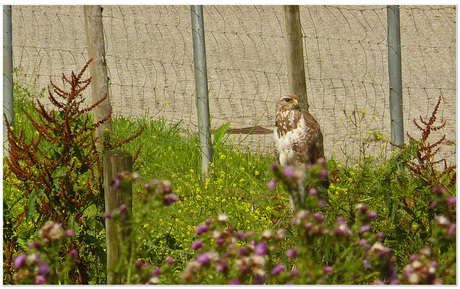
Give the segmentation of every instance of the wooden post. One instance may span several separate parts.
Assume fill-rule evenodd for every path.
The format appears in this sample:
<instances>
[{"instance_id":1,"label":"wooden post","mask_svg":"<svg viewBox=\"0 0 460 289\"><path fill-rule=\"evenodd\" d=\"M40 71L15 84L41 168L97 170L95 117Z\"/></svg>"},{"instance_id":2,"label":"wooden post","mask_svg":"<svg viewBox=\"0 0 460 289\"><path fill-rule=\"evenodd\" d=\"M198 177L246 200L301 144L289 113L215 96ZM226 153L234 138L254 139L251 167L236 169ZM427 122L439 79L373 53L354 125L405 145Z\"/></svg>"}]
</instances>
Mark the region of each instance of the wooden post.
<instances>
[{"instance_id":1,"label":"wooden post","mask_svg":"<svg viewBox=\"0 0 460 289\"><path fill-rule=\"evenodd\" d=\"M299 5L284 5L284 9L286 32L286 50L288 74L289 92L298 96L299 98L301 107L308 110L308 103L305 74L303 49Z\"/></svg>"},{"instance_id":2,"label":"wooden post","mask_svg":"<svg viewBox=\"0 0 460 289\"><path fill-rule=\"evenodd\" d=\"M102 15L102 7L99 5L85 5L84 10L85 23L88 51L88 57L93 59L90 65L90 72L92 79L91 83L92 97L92 102L94 103L104 97L108 92L108 86L107 65L105 57L105 46L103 30ZM107 130L110 137L112 134L112 128L111 119L109 119L100 126L96 131L96 135L98 139L97 145L99 150L103 151L104 132ZM94 115L95 122L99 121L108 115L111 109L109 97L94 109Z\"/></svg>"},{"instance_id":3,"label":"wooden post","mask_svg":"<svg viewBox=\"0 0 460 289\"><path fill-rule=\"evenodd\" d=\"M105 212L112 212L123 204L127 205L127 213L122 213L120 227L118 227L116 221L112 218L105 219L106 225L107 253L107 284L122 284L123 280L123 276L119 272L119 260L127 256L127 262L129 262L131 247L131 243L125 241L131 231L123 229L127 224L132 213L132 188L131 183L127 186L123 183L121 188L114 190L111 185L115 182L117 173L132 172L132 156L129 152L115 150L106 152L103 157L104 172ZM122 256L122 249L128 254Z\"/></svg>"}]
</instances>

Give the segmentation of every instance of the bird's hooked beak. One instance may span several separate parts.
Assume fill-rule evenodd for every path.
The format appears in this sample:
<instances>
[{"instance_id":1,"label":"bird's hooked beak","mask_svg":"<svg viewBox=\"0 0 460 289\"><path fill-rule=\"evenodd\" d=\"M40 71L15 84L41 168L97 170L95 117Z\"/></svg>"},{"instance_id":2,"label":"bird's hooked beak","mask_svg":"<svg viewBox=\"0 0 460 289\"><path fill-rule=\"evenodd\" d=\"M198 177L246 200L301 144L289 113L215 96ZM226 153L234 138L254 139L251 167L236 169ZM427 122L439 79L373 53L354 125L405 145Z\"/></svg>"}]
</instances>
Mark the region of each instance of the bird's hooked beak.
<instances>
[{"instance_id":1,"label":"bird's hooked beak","mask_svg":"<svg viewBox=\"0 0 460 289\"><path fill-rule=\"evenodd\" d=\"M299 108L299 106L300 108L299 103L297 99L293 99L292 105L296 108Z\"/></svg>"}]
</instances>

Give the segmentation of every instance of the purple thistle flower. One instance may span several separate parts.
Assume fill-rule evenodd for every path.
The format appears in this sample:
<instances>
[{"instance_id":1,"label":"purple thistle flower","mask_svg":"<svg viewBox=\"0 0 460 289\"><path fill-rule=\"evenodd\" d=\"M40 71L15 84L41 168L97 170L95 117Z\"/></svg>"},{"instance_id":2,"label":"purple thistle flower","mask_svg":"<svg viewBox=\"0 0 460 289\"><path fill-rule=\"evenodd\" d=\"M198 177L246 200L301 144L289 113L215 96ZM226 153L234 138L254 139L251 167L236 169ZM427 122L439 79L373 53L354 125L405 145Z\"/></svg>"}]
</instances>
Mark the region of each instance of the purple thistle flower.
<instances>
[{"instance_id":1,"label":"purple thistle flower","mask_svg":"<svg viewBox=\"0 0 460 289\"><path fill-rule=\"evenodd\" d=\"M76 249L72 249L71 251L70 249L69 255L73 258L74 258L78 255L78 251Z\"/></svg>"},{"instance_id":2,"label":"purple thistle flower","mask_svg":"<svg viewBox=\"0 0 460 289\"><path fill-rule=\"evenodd\" d=\"M311 188L310 190L309 188L308 195L311 196L317 196L318 194L318 190L315 188Z\"/></svg>"},{"instance_id":3,"label":"purple thistle flower","mask_svg":"<svg viewBox=\"0 0 460 289\"><path fill-rule=\"evenodd\" d=\"M174 194L168 194L170 195L166 195L163 201L166 206L168 206L172 204L173 203L178 201L178 196Z\"/></svg>"},{"instance_id":4,"label":"purple thistle flower","mask_svg":"<svg viewBox=\"0 0 460 289\"><path fill-rule=\"evenodd\" d=\"M273 267L272 272L271 270L272 275L277 276L275 275L279 275L283 270L284 272L285 267L283 263L282 263L280 264L279 264Z\"/></svg>"},{"instance_id":5,"label":"purple thistle flower","mask_svg":"<svg viewBox=\"0 0 460 289\"><path fill-rule=\"evenodd\" d=\"M151 184L147 183L145 185L144 183L144 188L148 190L150 189L150 185Z\"/></svg>"},{"instance_id":6,"label":"purple thistle flower","mask_svg":"<svg viewBox=\"0 0 460 289\"><path fill-rule=\"evenodd\" d=\"M254 254L258 256L262 256L266 255L269 251L268 245L264 242L260 242L256 245L255 249Z\"/></svg>"},{"instance_id":7,"label":"purple thistle flower","mask_svg":"<svg viewBox=\"0 0 460 289\"><path fill-rule=\"evenodd\" d=\"M197 262L202 264L206 264L209 263L210 259L208 254L206 253L202 253L204 254L199 255L196 259Z\"/></svg>"},{"instance_id":8,"label":"purple thistle flower","mask_svg":"<svg viewBox=\"0 0 460 289\"><path fill-rule=\"evenodd\" d=\"M323 209L325 206L325 201L323 199L319 199L317 202L317 204L319 207L319 208Z\"/></svg>"},{"instance_id":9,"label":"purple thistle flower","mask_svg":"<svg viewBox=\"0 0 460 289\"><path fill-rule=\"evenodd\" d=\"M25 262L25 260L27 256L27 255L23 253L19 255L14 259L13 264L14 268L17 269L23 266Z\"/></svg>"},{"instance_id":10,"label":"purple thistle flower","mask_svg":"<svg viewBox=\"0 0 460 289\"><path fill-rule=\"evenodd\" d=\"M290 258L294 258L296 256L297 252L298 249L295 247L287 249L286 254L287 257Z\"/></svg>"},{"instance_id":11,"label":"purple thistle flower","mask_svg":"<svg viewBox=\"0 0 460 289\"><path fill-rule=\"evenodd\" d=\"M203 241L200 239L197 240L192 243L192 248L195 250L197 250L201 248L203 244Z\"/></svg>"},{"instance_id":12,"label":"purple thistle flower","mask_svg":"<svg viewBox=\"0 0 460 289\"><path fill-rule=\"evenodd\" d=\"M382 240L386 237L385 236L383 232L379 232L375 234L375 236L378 240Z\"/></svg>"},{"instance_id":13,"label":"purple thistle flower","mask_svg":"<svg viewBox=\"0 0 460 289\"><path fill-rule=\"evenodd\" d=\"M391 249L387 247L384 247L380 253L379 254L380 257L384 257L390 253L391 251Z\"/></svg>"},{"instance_id":14,"label":"purple thistle flower","mask_svg":"<svg viewBox=\"0 0 460 289\"><path fill-rule=\"evenodd\" d=\"M172 192L171 183L168 181L164 181L163 184L163 194L166 195L171 194Z\"/></svg>"},{"instance_id":15,"label":"purple thistle flower","mask_svg":"<svg viewBox=\"0 0 460 289\"><path fill-rule=\"evenodd\" d=\"M35 252L27 256L26 261L27 265L32 266L34 266L43 262L43 260L40 254Z\"/></svg>"},{"instance_id":16,"label":"purple thistle flower","mask_svg":"<svg viewBox=\"0 0 460 289\"><path fill-rule=\"evenodd\" d=\"M195 231L195 232L197 235L201 235L203 233L208 231L208 227L205 225L198 225Z\"/></svg>"},{"instance_id":17,"label":"purple thistle flower","mask_svg":"<svg viewBox=\"0 0 460 289\"><path fill-rule=\"evenodd\" d=\"M398 279L393 279L392 281L391 279L390 285L400 285L401 283L402 282Z\"/></svg>"},{"instance_id":18,"label":"purple thistle flower","mask_svg":"<svg viewBox=\"0 0 460 289\"><path fill-rule=\"evenodd\" d=\"M74 236L74 234L73 230L70 229L65 231L66 236L70 238Z\"/></svg>"},{"instance_id":19,"label":"purple thistle flower","mask_svg":"<svg viewBox=\"0 0 460 289\"><path fill-rule=\"evenodd\" d=\"M254 279L254 284L263 284L265 282L266 278L266 274L264 273L265 274L260 274L255 276Z\"/></svg>"},{"instance_id":20,"label":"purple thistle flower","mask_svg":"<svg viewBox=\"0 0 460 289\"><path fill-rule=\"evenodd\" d=\"M344 237L349 237L353 235L353 231L344 223L340 224L334 228L334 233L337 235L346 236Z\"/></svg>"},{"instance_id":21,"label":"purple thistle flower","mask_svg":"<svg viewBox=\"0 0 460 289\"><path fill-rule=\"evenodd\" d=\"M328 275L332 273L333 272L333 268L330 266L325 266L323 270L324 274Z\"/></svg>"},{"instance_id":22,"label":"purple thistle flower","mask_svg":"<svg viewBox=\"0 0 460 289\"><path fill-rule=\"evenodd\" d=\"M290 273L290 276L294 277L295 276L300 276L300 272L298 268L293 268Z\"/></svg>"},{"instance_id":23,"label":"purple thistle flower","mask_svg":"<svg viewBox=\"0 0 460 289\"><path fill-rule=\"evenodd\" d=\"M216 272L220 273L226 270L228 264L227 261L219 261L219 263L213 268L217 271Z\"/></svg>"},{"instance_id":24,"label":"purple thistle flower","mask_svg":"<svg viewBox=\"0 0 460 289\"><path fill-rule=\"evenodd\" d=\"M285 229L283 228L279 228L276 233L276 237L279 239L283 239L285 235Z\"/></svg>"},{"instance_id":25,"label":"purple thistle flower","mask_svg":"<svg viewBox=\"0 0 460 289\"><path fill-rule=\"evenodd\" d=\"M235 234L237 234L238 239L242 240L244 237L244 232L240 231L239 231Z\"/></svg>"},{"instance_id":26,"label":"purple thistle flower","mask_svg":"<svg viewBox=\"0 0 460 289\"><path fill-rule=\"evenodd\" d=\"M160 275L160 268L156 267L154 268L153 268L150 274L151 277L156 277Z\"/></svg>"},{"instance_id":27,"label":"purple thistle flower","mask_svg":"<svg viewBox=\"0 0 460 289\"><path fill-rule=\"evenodd\" d=\"M174 258L172 256L168 256L165 261L167 264L172 265L174 262Z\"/></svg>"},{"instance_id":28,"label":"purple thistle flower","mask_svg":"<svg viewBox=\"0 0 460 289\"><path fill-rule=\"evenodd\" d=\"M439 264L438 263L437 261L433 260L429 262L429 267L433 269L434 270L436 270L437 269Z\"/></svg>"},{"instance_id":29,"label":"purple thistle flower","mask_svg":"<svg viewBox=\"0 0 460 289\"><path fill-rule=\"evenodd\" d=\"M448 228L446 232L447 236L448 236L452 237L456 235L456 223L453 224Z\"/></svg>"},{"instance_id":30,"label":"purple thistle flower","mask_svg":"<svg viewBox=\"0 0 460 289\"><path fill-rule=\"evenodd\" d=\"M235 278L234 279L230 279L229 281L229 285L240 285L241 283L239 279Z\"/></svg>"},{"instance_id":31,"label":"purple thistle flower","mask_svg":"<svg viewBox=\"0 0 460 289\"><path fill-rule=\"evenodd\" d=\"M229 226L226 230L229 234L233 234L234 232L234 228L231 226Z\"/></svg>"},{"instance_id":32,"label":"purple thistle flower","mask_svg":"<svg viewBox=\"0 0 460 289\"><path fill-rule=\"evenodd\" d=\"M372 267L372 265L370 264L368 259L364 259L362 263L362 268L367 269L371 269Z\"/></svg>"},{"instance_id":33,"label":"purple thistle flower","mask_svg":"<svg viewBox=\"0 0 460 289\"><path fill-rule=\"evenodd\" d=\"M368 218L371 219L376 219L377 217L377 213L374 211L369 211L367 215Z\"/></svg>"},{"instance_id":34,"label":"purple thistle flower","mask_svg":"<svg viewBox=\"0 0 460 289\"><path fill-rule=\"evenodd\" d=\"M419 250L419 254L428 258L430 258L432 254L432 252L431 248L427 247L424 247Z\"/></svg>"},{"instance_id":35,"label":"purple thistle flower","mask_svg":"<svg viewBox=\"0 0 460 289\"><path fill-rule=\"evenodd\" d=\"M316 212L313 214L313 218L319 223L321 223L323 220L324 222L325 216L318 212Z\"/></svg>"},{"instance_id":36,"label":"purple thistle flower","mask_svg":"<svg viewBox=\"0 0 460 289\"><path fill-rule=\"evenodd\" d=\"M441 187L439 186L435 186L431 189L433 190L431 191L439 196L443 194L444 193L444 189Z\"/></svg>"},{"instance_id":37,"label":"purple thistle flower","mask_svg":"<svg viewBox=\"0 0 460 289\"><path fill-rule=\"evenodd\" d=\"M397 281L397 273L398 273L396 268L395 266L391 266L388 268L388 272L386 276L386 279L390 281L390 282L396 279Z\"/></svg>"},{"instance_id":38,"label":"purple thistle flower","mask_svg":"<svg viewBox=\"0 0 460 289\"><path fill-rule=\"evenodd\" d=\"M221 213L218 213L217 217L217 221L218 221L225 224L228 220L229 217L225 214Z\"/></svg>"},{"instance_id":39,"label":"purple thistle flower","mask_svg":"<svg viewBox=\"0 0 460 289\"><path fill-rule=\"evenodd\" d=\"M444 216L437 216L435 217L436 223L436 224L442 227L449 227L451 224L449 220Z\"/></svg>"},{"instance_id":40,"label":"purple thistle flower","mask_svg":"<svg viewBox=\"0 0 460 289\"><path fill-rule=\"evenodd\" d=\"M33 241L29 244L28 248L31 250L35 248L40 248L41 246L40 242L38 241Z\"/></svg>"},{"instance_id":41,"label":"purple thistle flower","mask_svg":"<svg viewBox=\"0 0 460 289\"><path fill-rule=\"evenodd\" d=\"M263 231L260 236L264 239L268 239L267 240L271 239L274 235L273 231L269 229L267 229Z\"/></svg>"},{"instance_id":42,"label":"purple thistle flower","mask_svg":"<svg viewBox=\"0 0 460 289\"><path fill-rule=\"evenodd\" d=\"M38 266L37 274L38 273L40 275L47 275L50 271L49 265L45 262L44 262L42 263Z\"/></svg>"},{"instance_id":43,"label":"purple thistle flower","mask_svg":"<svg viewBox=\"0 0 460 289\"><path fill-rule=\"evenodd\" d=\"M284 176L288 179L292 179L294 177L295 171L293 167L291 166L286 166L283 171Z\"/></svg>"},{"instance_id":44,"label":"purple thistle flower","mask_svg":"<svg viewBox=\"0 0 460 289\"><path fill-rule=\"evenodd\" d=\"M223 243L224 245L225 239L220 237L221 238L217 238L216 240L216 244L219 246L221 246Z\"/></svg>"},{"instance_id":45,"label":"purple thistle flower","mask_svg":"<svg viewBox=\"0 0 460 289\"><path fill-rule=\"evenodd\" d=\"M367 224L362 226L361 226L359 230L360 235L362 233L369 232L371 228L371 225Z\"/></svg>"},{"instance_id":46,"label":"purple thistle flower","mask_svg":"<svg viewBox=\"0 0 460 289\"><path fill-rule=\"evenodd\" d=\"M136 260L134 264L136 269L141 269L141 268L143 265L144 264L142 260L138 259L139 260Z\"/></svg>"},{"instance_id":47,"label":"purple thistle flower","mask_svg":"<svg viewBox=\"0 0 460 289\"><path fill-rule=\"evenodd\" d=\"M358 203L355 207L354 209L356 213L357 212L366 213L366 212L368 208L367 206L361 203Z\"/></svg>"},{"instance_id":48,"label":"purple thistle flower","mask_svg":"<svg viewBox=\"0 0 460 289\"><path fill-rule=\"evenodd\" d=\"M159 181L156 179L154 179L149 183L153 186L158 186L159 185Z\"/></svg>"},{"instance_id":49,"label":"purple thistle flower","mask_svg":"<svg viewBox=\"0 0 460 289\"><path fill-rule=\"evenodd\" d=\"M336 221L340 224L345 223L345 221L343 217L341 216L340 216L336 218Z\"/></svg>"},{"instance_id":50,"label":"purple thistle flower","mask_svg":"<svg viewBox=\"0 0 460 289\"><path fill-rule=\"evenodd\" d=\"M438 201L435 200L430 203L430 208L433 209L437 208L439 204Z\"/></svg>"},{"instance_id":51,"label":"purple thistle flower","mask_svg":"<svg viewBox=\"0 0 460 289\"><path fill-rule=\"evenodd\" d=\"M326 161L324 157L322 157L320 158L316 161L319 165L325 166L326 165Z\"/></svg>"},{"instance_id":52,"label":"purple thistle flower","mask_svg":"<svg viewBox=\"0 0 460 289\"><path fill-rule=\"evenodd\" d=\"M112 185L112 189L114 190L118 190L120 188L121 184L121 180L117 177L115 181L113 181Z\"/></svg>"},{"instance_id":53,"label":"purple thistle flower","mask_svg":"<svg viewBox=\"0 0 460 289\"><path fill-rule=\"evenodd\" d=\"M110 212L107 212L107 211L103 213L103 219L107 219L111 217L111 216Z\"/></svg>"},{"instance_id":54,"label":"purple thistle flower","mask_svg":"<svg viewBox=\"0 0 460 289\"><path fill-rule=\"evenodd\" d=\"M454 206L456 205L456 197L454 196L451 196L447 197L446 201L449 205Z\"/></svg>"},{"instance_id":55,"label":"purple thistle flower","mask_svg":"<svg viewBox=\"0 0 460 289\"><path fill-rule=\"evenodd\" d=\"M276 186L276 180L272 179L273 180L270 180L267 184L268 189L273 190Z\"/></svg>"},{"instance_id":56,"label":"purple thistle flower","mask_svg":"<svg viewBox=\"0 0 460 289\"><path fill-rule=\"evenodd\" d=\"M240 247L239 252L238 250L238 255L241 256L246 256L248 255L248 251L246 247Z\"/></svg>"},{"instance_id":57,"label":"purple thistle flower","mask_svg":"<svg viewBox=\"0 0 460 289\"><path fill-rule=\"evenodd\" d=\"M311 229L313 225L313 223L309 221L308 221L304 223L304 227L307 231Z\"/></svg>"},{"instance_id":58,"label":"purple thistle flower","mask_svg":"<svg viewBox=\"0 0 460 289\"><path fill-rule=\"evenodd\" d=\"M275 162L274 162L270 165L270 169L275 172L279 171L279 168L277 163Z\"/></svg>"},{"instance_id":59,"label":"purple thistle flower","mask_svg":"<svg viewBox=\"0 0 460 289\"><path fill-rule=\"evenodd\" d=\"M127 205L126 204L122 204L119 208L120 213L123 213L127 211Z\"/></svg>"},{"instance_id":60,"label":"purple thistle flower","mask_svg":"<svg viewBox=\"0 0 460 289\"><path fill-rule=\"evenodd\" d=\"M328 170L325 168L324 168L320 170L319 173L320 177L323 179L327 179L328 177Z\"/></svg>"},{"instance_id":61,"label":"purple thistle flower","mask_svg":"<svg viewBox=\"0 0 460 289\"><path fill-rule=\"evenodd\" d=\"M35 278L35 283L36 285L40 285L46 282L46 278L42 275L37 275Z\"/></svg>"}]
</instances>

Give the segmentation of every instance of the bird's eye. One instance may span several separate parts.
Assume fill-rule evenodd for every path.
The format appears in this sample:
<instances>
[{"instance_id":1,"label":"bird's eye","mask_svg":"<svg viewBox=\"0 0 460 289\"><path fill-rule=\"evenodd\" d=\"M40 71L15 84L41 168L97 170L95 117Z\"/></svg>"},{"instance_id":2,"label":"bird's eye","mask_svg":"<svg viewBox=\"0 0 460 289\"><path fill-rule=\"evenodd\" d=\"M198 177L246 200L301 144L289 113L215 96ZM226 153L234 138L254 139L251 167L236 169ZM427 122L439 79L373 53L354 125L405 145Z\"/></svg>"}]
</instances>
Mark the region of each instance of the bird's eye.
<instances>
[{"instance_id":1,"label":"bird's eye","mask_svg":"<svg viewBox=\"0 0 460 289\"><path fill-rule=\"evenodd\" d=\"M290 102L290 99L288 98L285 99L286 102Z\"/></svg>"}]
</instances>

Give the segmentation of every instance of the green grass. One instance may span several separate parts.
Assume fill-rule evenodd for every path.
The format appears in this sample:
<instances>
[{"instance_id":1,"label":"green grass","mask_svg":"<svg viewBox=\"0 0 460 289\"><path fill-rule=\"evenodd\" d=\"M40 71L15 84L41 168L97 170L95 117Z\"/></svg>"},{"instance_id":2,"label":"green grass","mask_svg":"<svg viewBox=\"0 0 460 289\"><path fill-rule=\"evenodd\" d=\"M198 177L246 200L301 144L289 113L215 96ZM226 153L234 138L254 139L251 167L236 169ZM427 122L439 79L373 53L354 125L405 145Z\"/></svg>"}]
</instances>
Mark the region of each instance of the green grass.
<instances>
[{"instance_id":1,"label":"green grass","mask_svg":"<svg viewBox=\"0 0 460 289\"><path fill-rule=\"evenodd\" d=\"M173 190L179 197L179 202L172 207L168 209L168 213L157 220L145 220L143 241L152 247L168 247L186 252L191 252L190 244L195 240L194 231L197 225L202 223L208 218L215 218L219 212L229 215L231 225L237 230L260 232L270 227L278 227L288 219L289 213L288 197L278 189L272 191L267 188L267 183L272 177L268 166L274 161L274 157L269 157L259 154L253 154L235 149L235 146L221 143L213 148L214 160L208 178L203 182L201 172L201 156L197 134L191 134L181 129L179 124L168 125L165 120L115 118L113 122L114 136L128 136L137 131L144 125L146 127L142 134L134 141L121 148L134 154L140 144L142 148L139 158L143 163L138 172L142 178L135 186L135 191L141 190L142 185L154 179L166 179L171 181ZM136 201L132 208L136 212ZM169 238L162 238L167 234Z\"/></svg>"},{"instance_id":2,"label":"green grass","mask_svg":"<svg viewBox=\"0 0 460 289\"><path fill-rule=\"evenodd\" d=\"M114 138L120 137L124 139L131 136L145 125L145 129L139 137L120 148L133 154L142 146L138 160L143 162L138 171L142 179L134 184L133 214L142 209L138 200L144 184L154 179L169 180L172 184L173 192L179 196L179 201L172 206L160 209L144 219L136 232L136 236L143 251L140 257L159 264L169 255L176 257L177 272L181 271L185 262L194 256L191 244L197 237L194 231L197 225L204 223L207 218L216 218L218 213L224 213L229 216L229 225L236 230L261 232L268 228L276 229L282 227L289 228L290 214L288 196L283 186L279 185L273 190L267 189L267 183L274 177L268 166L275 161L274 156L240 150L238 144L231 143L225 135L217 135L213 148L213 158L212 169L207 179L202 180L198 133L184 130L181 123L169 123L163 119L150 119L144 116L139 118L114 117L112 121ZM327 162L331 184L329 192L331 203L325 211L327 225L333 226L336 216L343 216L349 224L354 222L353 207L362 202L378 213L378 219L372 226L374 232L383 231L387 237L384 243L394 250L399 259L399 270L409 261L409 256L429 244L434 212L428 208L435 197L424 179L405 170L399 170L406 160L414 156L414 152L408 151L401 156L377 161L378 156L365 155L355 163L342 163L332 159ZM31 95L25 88L14 92L21 95L15 103L15 131L25 130L27 137L31 138L36 132L20 108L25 108L33 117L37 117L31 106ZM21 192L11 185L14 179L4 179L4 220L7 213L9 221L18 216L16 212L28 202ZM30 223L24 221L17 232L6 232L15 237L24 249L31 237ZM449 175L439 183L446 185L451 195L456 195L456 184L449 184ZM295 241L295 236L289 233L285 246L289 248ZM52 150L52 144L45 144L48 148Z\"/></svg>"}]
</instances>

